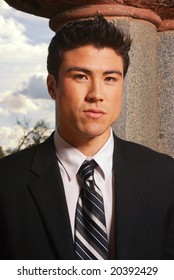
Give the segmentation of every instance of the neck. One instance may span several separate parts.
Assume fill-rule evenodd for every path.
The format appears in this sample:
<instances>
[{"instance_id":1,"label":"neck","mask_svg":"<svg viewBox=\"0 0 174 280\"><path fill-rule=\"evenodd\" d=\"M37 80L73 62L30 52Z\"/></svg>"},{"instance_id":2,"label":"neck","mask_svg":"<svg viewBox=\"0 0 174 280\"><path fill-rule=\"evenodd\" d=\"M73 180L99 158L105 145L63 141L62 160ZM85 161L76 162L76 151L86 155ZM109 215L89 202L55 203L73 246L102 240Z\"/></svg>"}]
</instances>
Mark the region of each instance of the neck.
<instances>
[{"instance_id":1,"label":"neck","mask_svg":"<svg viewBox=\"0 0 174 280\"><path fill-rule=\"evenodd\" d=\"M66 135L62 135L60 131L59 132L59 133L63 139L78 150L87 157L91 157L95 154L102 148L109 138L110 136L110 130L108 130L107 133L94 137L71 137L71 139L67 138Z\"/></svg>"}]
</instances>

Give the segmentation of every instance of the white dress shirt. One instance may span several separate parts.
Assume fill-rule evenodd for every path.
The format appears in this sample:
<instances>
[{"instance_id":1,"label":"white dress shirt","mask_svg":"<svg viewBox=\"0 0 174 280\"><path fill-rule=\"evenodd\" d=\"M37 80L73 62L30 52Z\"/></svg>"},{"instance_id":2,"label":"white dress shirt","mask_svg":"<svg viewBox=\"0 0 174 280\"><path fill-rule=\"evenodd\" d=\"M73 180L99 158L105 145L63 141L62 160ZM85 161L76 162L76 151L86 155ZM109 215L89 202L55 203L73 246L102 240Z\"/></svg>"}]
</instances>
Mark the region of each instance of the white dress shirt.
<instances>
[{"instance_id":1,"label":"white dress shirt","mask_svg":"<svg viewBox=\"0 0 174 280\"><path fill-rule=\"evenodd\" d=\"M114 241L114 235L113 228L114 230L113 221L114 220L113 213L114 213L113 208L114 207L113 202L113 174L112 170L113 166L113 154L114 144L113 133L111 129L110 137L105 144L95 155L90 158L87 157L78 150L64 140L57 131L55 131L54 138L55 145L56 149L56 154L58 159L58 163L60 170L64 186L65 193L69 214L71 226L72 234L73 238L74 236L75 217L76 207L80 191L80 187L77 178L77 174L82 164L85 160L93 159L97 162L98 166L94 169L94 178L97 185L100 189L102 193L103 197L105 213L106 223L107 232L110 245L113 249ZM112 248L110 251L114 251Z\"/></svg>"}]
</instances>

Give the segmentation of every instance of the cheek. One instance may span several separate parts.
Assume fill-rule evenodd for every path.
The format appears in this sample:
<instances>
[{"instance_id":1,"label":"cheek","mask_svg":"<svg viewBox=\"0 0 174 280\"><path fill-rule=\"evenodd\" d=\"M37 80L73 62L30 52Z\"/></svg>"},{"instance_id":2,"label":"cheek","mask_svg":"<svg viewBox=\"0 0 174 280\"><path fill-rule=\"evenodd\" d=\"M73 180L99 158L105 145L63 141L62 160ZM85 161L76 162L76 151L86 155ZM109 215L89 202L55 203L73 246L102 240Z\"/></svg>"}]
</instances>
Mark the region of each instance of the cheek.
<instances>
[{"instance_id":1,"label":"cheek","mask_svg":"<svg viewBox=\"0 0 174 280\"><path fill-rule=\"evenodd\" d=\"M112 110L119 111L121 109L122 103L122 95L123 97L122 92L122 88L120 88L120 89L114 92L110 100L110 105Z\"/></svg>"},{"instance_id":2,"label":"cheek","mask_svg":"<svg viewBox=\"0 0 174 280\"><path fill-rule=\"evenodd\" d=\"M72 92L70 92L64 91L66 92L62 92L58 95L57 102L57 108L58 114L65 117L66 116L70 118L74 118L77 114L78 115L83 103L81 99L77 95Z\"/></svg>"},{"instance_id":3,"label":"cheek","mask_svg":"<svg viewBox=\"0 0 174 280\"><path fill-rule=\"evenodd\" d=\"M57 96L57 100L58 106L63 106L67 107L63 109L68 110L72 110L76 111L80 109L83 105L85 93L84 94L83 90L80 90L79 87L76 87L70 83L67 82L64 86L59 88Z\"/></svg>"}]
</instances>

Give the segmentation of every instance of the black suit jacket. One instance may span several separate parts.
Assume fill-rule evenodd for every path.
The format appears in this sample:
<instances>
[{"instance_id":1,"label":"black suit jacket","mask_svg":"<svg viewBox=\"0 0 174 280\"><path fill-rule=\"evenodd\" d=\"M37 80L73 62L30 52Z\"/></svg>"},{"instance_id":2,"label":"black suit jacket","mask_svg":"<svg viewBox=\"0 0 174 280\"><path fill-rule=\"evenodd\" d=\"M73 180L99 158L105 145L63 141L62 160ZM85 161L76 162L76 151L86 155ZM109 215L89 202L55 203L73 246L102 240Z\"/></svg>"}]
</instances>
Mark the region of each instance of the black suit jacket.
<instances>
[{"instance_id":1,"label":"black suit jacket","mask_svg":"<svg viewBox=\"0 0 174 280\"><path fill-rule=\"evenodd\" d=\"M0 259L59 259L66 260L75 259L73 244L73 240L63 184L57 162L53 138L51 135L44 143L29 149L20 152L0 160ZM168 156L157 153L149 149L139 145L124 141L114 136L115 146L113 158L113 169L115 180L115 247L116 259L174 259L174 160Z\"/></svg>"}]
</instances>

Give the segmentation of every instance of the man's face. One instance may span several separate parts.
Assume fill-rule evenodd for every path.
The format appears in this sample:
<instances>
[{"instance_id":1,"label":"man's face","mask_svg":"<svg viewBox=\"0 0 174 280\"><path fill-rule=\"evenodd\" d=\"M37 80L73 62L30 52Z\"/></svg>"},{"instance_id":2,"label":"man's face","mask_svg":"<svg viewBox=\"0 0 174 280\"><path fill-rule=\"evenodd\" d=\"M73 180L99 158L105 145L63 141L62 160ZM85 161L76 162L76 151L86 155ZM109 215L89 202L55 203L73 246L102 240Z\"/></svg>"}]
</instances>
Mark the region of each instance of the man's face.
<instances>
[{"instance_id":1,"label":"man's face","mask_svg":"<svg viewBox=\"0 0 174 280\"><path fill-rule=\"evenodd\" d=\"M108 140L110 133L110 127L119 116L121 110L123 83L123 63L122 58L118 55L110 48L98 49L90 44L67 52L64 54L62 63L59 70L57 83L52 75L48 75L48 89L52 98L56 99L56 104L58 116L58 127L61 135L70 143L75 146L80 140L87 141L93 138L102 137Z\"/></svg>"}]
</instances>

